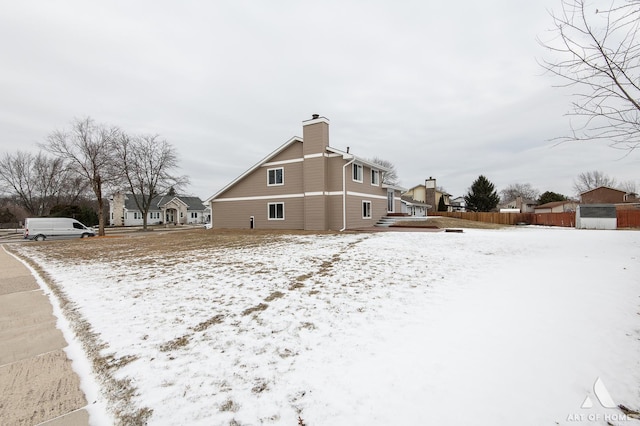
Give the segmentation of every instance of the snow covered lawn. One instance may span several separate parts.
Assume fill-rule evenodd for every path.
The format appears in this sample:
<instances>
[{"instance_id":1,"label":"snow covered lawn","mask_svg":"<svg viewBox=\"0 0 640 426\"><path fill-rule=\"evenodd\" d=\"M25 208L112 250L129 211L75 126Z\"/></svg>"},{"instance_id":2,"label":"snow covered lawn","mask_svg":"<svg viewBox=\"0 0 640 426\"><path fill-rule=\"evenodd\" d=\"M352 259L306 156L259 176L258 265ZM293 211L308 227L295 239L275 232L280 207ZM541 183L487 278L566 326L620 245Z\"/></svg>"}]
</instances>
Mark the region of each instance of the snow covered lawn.
<instances>
[{"instance_id":1,"label":"snow covered lawn","mask_svg":"<svg viewBox=\"0 0 640 426\"><path fill-rule=\"evenodd\" d=\"M166 236L16 245L15 250L39 264L72 303L104 346L99 353L113 362L113 377L129 381L136 390L132 405L150 409L149 425L273 424L298 425L460 425L640 424L617 408L607 408L612 402L640 410L640 231L591 231L529 227L498 230L466 230L462 233L391 232L372 234L226 236L204 231Z\"/></svg>"}]
</instances>

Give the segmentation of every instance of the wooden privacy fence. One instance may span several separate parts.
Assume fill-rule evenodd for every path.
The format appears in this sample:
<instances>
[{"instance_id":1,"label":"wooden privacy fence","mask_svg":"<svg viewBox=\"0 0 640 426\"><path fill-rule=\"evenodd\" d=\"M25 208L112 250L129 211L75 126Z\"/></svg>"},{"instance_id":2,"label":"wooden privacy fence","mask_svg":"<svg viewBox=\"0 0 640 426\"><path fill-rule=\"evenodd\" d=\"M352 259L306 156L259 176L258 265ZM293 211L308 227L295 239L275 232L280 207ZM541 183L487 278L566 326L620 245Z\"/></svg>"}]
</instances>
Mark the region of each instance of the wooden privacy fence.
<instances>
[{"instance_id":1,"label":"wooden privacy fence","mask_svg":"<svg viewBox=\"0 0 640 426\"><path fill-rule=\"evenodd\" d=\"M576 222L576 216L575 212L554 213L512 213L486 212L434 212L432 216L439 216L456 218L496 224L513 225L521 223L536 225L570 227L574 227ZM618 228L640 228L640 210L617 210L617 224Z\"/></svg>"},{"instance_id":2,"label":"wooden privacy fence","mask_svg":"<svg viewBox=\"0 0 640 426\"><path fill-rule=\"evenodd\" d=\"M535 225L552 226L571 227L575 227L576 221L576 216L575 212L564 212L562 213L530 213L531 219L530 223Z\"/></svg>"},{"instance_id":3,"label":"wooden privacy fence","mask_svg":"<svg viewBox=\"0 0 640 426\"><path fill-rule=\"evenodd\" d=\"M640 210L617 210L617 228L640 228Z\"/></svg>"},{"instance_id":4,"label":"wooden privacy fence","mask_svg":"<svg viewBox=\"0 0 640 426\"><path fill-rule=\"evenodd\" d=\"M487 212L434 212L429 215L456 218L489 223L508 225L514 225L522 222L527 223L531 223L531 214L525 213L509 213Z\"/></svg>"}]
</instances>

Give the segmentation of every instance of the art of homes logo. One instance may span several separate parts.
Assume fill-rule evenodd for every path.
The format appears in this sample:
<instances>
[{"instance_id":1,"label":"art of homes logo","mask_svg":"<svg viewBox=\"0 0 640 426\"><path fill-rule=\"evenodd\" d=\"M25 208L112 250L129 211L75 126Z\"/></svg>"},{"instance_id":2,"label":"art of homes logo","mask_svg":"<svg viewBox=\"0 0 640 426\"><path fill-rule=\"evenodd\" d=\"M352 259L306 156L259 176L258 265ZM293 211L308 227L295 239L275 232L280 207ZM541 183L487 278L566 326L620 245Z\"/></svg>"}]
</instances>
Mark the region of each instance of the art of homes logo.
<instances>
[{"instance_id":1,"label":"art of homes logo","mask_svg":"<svg viewBox=\"0 0 640 426\"><path fill-rule=\"evenodd\" d=\"M602 380L598 377L595 382L593 386L594 393L596 397L600 403L604 408L617 408L617 404L613 400L610 395ZM581 406L581 408L586 409L593 407L593 401L588 394Z\"/></svg>"},{"instance_id":2,"label":"art of homes logo","mask_svg":"<svg viewBox=\"0 0 640 426\"><path fill-rule=\"evenodd\" d=\"M612 411L608 413L602 413L588 412L588 409L594 408L594 403L593 398L587 394L581 406L586 412L568 414L567 421L571 422L574 421L578 422L591 421L605 421L610 422L615 421L617 422L630 420L626 414L618 411ZM614 401L605 385L599 376L594 383L593 388L593 393L598 402L602 407L610 409L617 409L618 405Z\"/></svg>"}]
</instances>

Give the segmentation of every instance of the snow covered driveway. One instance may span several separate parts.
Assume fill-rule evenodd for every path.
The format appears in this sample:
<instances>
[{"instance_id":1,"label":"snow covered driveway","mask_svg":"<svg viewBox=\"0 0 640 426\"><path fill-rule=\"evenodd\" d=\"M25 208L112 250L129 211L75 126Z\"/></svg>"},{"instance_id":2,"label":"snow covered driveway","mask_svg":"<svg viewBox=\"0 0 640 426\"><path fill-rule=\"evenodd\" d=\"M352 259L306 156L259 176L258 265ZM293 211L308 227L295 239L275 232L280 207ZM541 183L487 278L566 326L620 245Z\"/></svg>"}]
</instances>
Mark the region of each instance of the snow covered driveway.
<instances>
[{"instance_id":1,"label":"snow covered driveway","mask_svg":"<svg viewBox=\"0 0 640 426\"><path fill-rule=\"evenodd\" d=\"M256 244L217 244L212 241L183 252L178 238L162 252L119 241L116 249L111 240L82 242L93 255L60 255L59 245L23 244L15 249L35 261L49 274L91 326L117 366L116 377L130 380L137 390L132 403L152 410L149 425L274 424L305 425L478 424L640 424L615 408L607 408L603 392L594 392L594 383L599 377L613 402L636 410L640 409L640 231L589 231L529 227L503 230L467 230L463 233L398 233L323 235L275 235ZM593 406L581 408L588 396Z\"/></svg>"}]
</instances>

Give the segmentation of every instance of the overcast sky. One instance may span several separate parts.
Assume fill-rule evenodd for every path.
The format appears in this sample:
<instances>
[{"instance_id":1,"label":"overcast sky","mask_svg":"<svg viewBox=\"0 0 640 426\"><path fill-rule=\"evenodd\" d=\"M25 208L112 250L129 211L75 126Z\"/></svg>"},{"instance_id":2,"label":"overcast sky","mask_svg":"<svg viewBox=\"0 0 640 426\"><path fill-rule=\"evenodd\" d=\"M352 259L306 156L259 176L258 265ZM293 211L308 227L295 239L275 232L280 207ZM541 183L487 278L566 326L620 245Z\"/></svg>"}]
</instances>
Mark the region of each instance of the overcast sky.
<instances>
[{"instance_id":1,"label":"overcast sky","mask_svg":"<svg viewBox=\"0 0 640 426\"><path fill-rule=\"evenodd\" d=\"M409 188L431 176L453 196L463 195L481 173L494 183L498 191L513 183L529 183L539 190L573 195L573 181L579 173L597 169L620 181L640 182L637 152L627 156L603 143L567 143L557 146L549 140L568 133L570 93L553 87L560 82L543 73L537 62L547 54L535 38L547 38L552 23L547 10L559 8L560 0L513 1L504 0L440 2L414 1L311 1L291 0L263 1L3 1L0 17L0 153L37 149L51 131L68 127L73 118L89 116L100 123L116 125L132 133L158 133L176 147L181 157L181 172L192 179L188 192L206 199L293 136L302 136L302 122L317 113L330 119L330 145L366 158L379 157L394 162L403 186Z\"/></svg>"}]
</instances>

